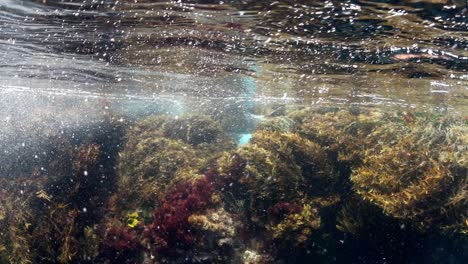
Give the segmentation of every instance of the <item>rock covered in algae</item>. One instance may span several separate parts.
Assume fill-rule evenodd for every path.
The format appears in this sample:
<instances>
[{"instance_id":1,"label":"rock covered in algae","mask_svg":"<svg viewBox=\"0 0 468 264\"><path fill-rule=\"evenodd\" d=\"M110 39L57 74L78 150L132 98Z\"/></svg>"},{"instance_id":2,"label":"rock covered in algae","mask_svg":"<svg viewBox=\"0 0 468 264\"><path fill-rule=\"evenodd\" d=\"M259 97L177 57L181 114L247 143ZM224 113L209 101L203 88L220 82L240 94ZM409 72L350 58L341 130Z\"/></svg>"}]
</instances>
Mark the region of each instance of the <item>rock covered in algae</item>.
<instances>
[{"instance_id":1,"label":"rock covered in algae","mask_svg":"<svg viewBox=\"0 0 468 264\"><path fill-rule=\"evenodd\" d=\"M407 116L399 122L389 123L384 126L376 128L369 135L370 139L377 143L366 150L362 165L355 168L351 178L355 190L360 196L382 208L387 215L402 219L410 219L419 223L424 227L434 226L466 232L468 228L467 218L468 214L467 176L467 123L432 114L421 114Z\"/></svg>"},{"instance_id":2,"label":"rock covered in algae","mask_svg":"<svg viewBox=\"0 0 468 264\"><path fill-rule=\"evenodd\" d=\"M364 164L355 170L352 179L358 193L367 199L378 204L388 213L397 217L403 218L416 216L424 212L416 209L421 203L428 202L435 196L440 195L450 184L452 180L448 170L441 164L433 160L428 156L418 150L416 152L402 147L401 149L389 148L384 148L380 154L367 156L364 160Z\"/></svg>"},{"instance_id":3,"label":"rock covered in algae","mask_svg":"<svg viewBox=\"0 0 468 264\"><path fill-rule=\"evenodd\" d=\"M155 116L150 116L138 122L128 131L124 148L120 154L119 175L119 195L124 201L125 207L131 211L140 207L151 207L172 184L179 181L197 177L197 175L207 162L223 150L233 147L233 142L229 140L213 121L203 116L193 116L174 118ZM128 190L133 190L129 194Z\"/></svg>"},{"instance_id":4,"label":"rock covered in algae","mask_svg":"<svg viewBox=\"0 0 468 264\"><path fill-rule=\"evenodd\" d=\"M149 137L137 143L134 148L126 147L121 154L121 161L119 165L119 171L120 175L119 182L119 187L124 193L125 198L132 202L132 196L135 196L130 209L138 209L140 203L144 205L153 204L171 183L184 177L190 177L197 173L197 170L203 162L202 158L198 156L191 146L180 141L158 137L153 138ZM129 194L128 190L133 190Z\"/></svg>"},{"instance_id":5,"label":"rock covered in algae","mask_svg":"<svg viewBox=\"0 0 468 264\"><path fill-rule=\"evenodd\" d=\"M248 249L244 251L242 255L242 263L245 264L259 264L268 263L268 256L263 255L259 253L256 250Z\"/></svg>"},{"instance_id":6,"label":"rock covered in algae","mask_svg":"<svg viewBox=\"0 0 468 264\"><path fill-rule=\"evenodd\" d=\"M342 206L337 214L336 225L337 230L347 233L354 234L354 235L368 232L367 228L373 225L378 225L384 223L379 219L380 222L376 223L375 219L381 214L380 210L375 210L375 208L369 205L369 203L363 200L358 197L352 197Z\"/></svg>"},{"instance_id":7,"label":"rock covered in algae","mask_svg":"<svg viewBox=\"0 0 468 264\"><path fill-rule=\"evenodd\" d=\"M228 211L235 212L242 221L243 225L240 229L249 230L247 237L254 241L260 240L263 245L259 247L265 255L258 256L258 262L252 259L253 263L268 263L274 258L282 259L281 255L290 252L292 248L303 250L309 246L317 237L321 224L320 211L335 204L339 201L337 184L340 178L328 153L324 148L297 133L262 130L256 130L249 143L231 152L226 153L218 159L218 169L221 179L224 183L222 195Z\"/></svg>"},{"instance_id":8,"label":"rock covered in algae","mask_svg":"<svg viewBox=\"0 0 468 264\"><path fill-rule=\"evenodd\" d=\"M312 209L300 201L313 197L328 197L336 192L336 184L339 178L325 150L317 144L294 133L288 132L284 133L259 130L254 133L250 142L234 151L223 155L218 161L218 169L221 177L227 183L223 192L223 197L229 209L237 213L244 222L244 228L257 230L263 236L270 237L277 242L282 240L294 241L301 240L308 241L313 229L317 228L315 220L320 219L312 211L321 209L325 206L317 206ZM312 218L299 223L301 215L293 216L294 212L308 214ZM271 221L272 211L279 211L273 215L285 222ZM291 219L283 218L281 214L291 214ZM297 234L289 234L293 229ZM297 206L302 210L294 210ZM250 233L255 236L255 232Z\"/></svg>"},{"instance_id":9,"label":"rock covered in algae","mask_svg":"<svg viewBox=\"0 0 468 264\"><path fill-rule=\"evenodd\" d=\"M142 243L159 261L175 263L226 263L234 260L234 247L239 241L238 237L235 242L236 227L240 225L234 215L224 210L220 195L219 188L222 184L218 176L211 169L202 178L177 184L170 189L160 203L154 210L151 224L145 225L143 235L145 239Z\"/></svg>"},{"instance_id":10,"label":"rock covered in algae","mask_svg":"<svg viewBox=\"0 0 468 264\"><path fill-rule=\"evenodd\" d=\"M259 130L275 132L289 132L293 131L296 127L296 122L292 119L286 116L274 116L276 117L271 117L264 120L258 124L256 129Z\"/></svg>"},{"instance_id":11,"label":"rock covered in algae","mask_svg":"<svg viewBox=\"0 0 468 264\"><path fill-rule=\"evenodd\" d=\"M283 244L298 246L298 245L305 244L310 238L313 231L317 230L320 226L320 219L317 208L313 208L310 204L304 204L302 208L300 208L299 212L292 213L284 217L279 223L271 225L268 228L272 234L273 239Z\"/></svg>"},{"instance_id":12,"label":"rock covered in algae","mask_svg":"<svg viewBox=\"0 0 468 264\"><path fill-rule=\"evenodd\" d=\"M0 216L0 233L1 231L0 243L5 245L0 255L0 260L5 263L37 263L42 259L56 259L58 263L68 263L72 261L79 250L79 226L84 222L92 219L84 219L78 220L79 212L72 204L67 205L55 202L55 198L47 193L44 188L47 180L39 175L33 175L28 177L21 177L14 180L9 179L9 182L2 182L2 188L9 188L8 194L0 193L0 211L5 213ZM70 195L69 203L76 194L79 188L71 188L75 193Z\"/></svg>"},{"instance_id":13,"label":"rock covered in algae","mask_svg":"<svg viewBox=\"0 0 468 264\"><path fill-rule=\"evenodd\" d=\"M258 131L254 133L250 143L242 147L231 153L227 153L219 159L219 167L221 174L228 178L234 179L242 183L250 186L251 191L258 194L254 197L263 198L274 199L275 196L280 196L276 199L287 199L289 194L295 196L299 191L312 188L319 190L327 189L333 184L326 186L325 182L332 183L335 179L335 173L331 164L324 150L318 145L294 133L284 133L264 131Z\"/></svg>"},{"instance_id":14,"label":"rock covered in algae","mask_svg":"<svg viewBox=\"0 0 468 264\"><path fill-rule=\"evenodd\" d=\"M378 110L349 111L333 109L325 111L316 111L309 109L303 109L289 114L290 117L298 123L298 133L317 143L331 153L352 172L351 179L353 188L361 197L379 206L390 216L402 219L410 219L426 227L438 227L466 232L467 206L466 184L467 164L467 122L460 119L436 113L399 112L389 113Z\"/></svg>"},{"instance_id":15,"label":"rock covered in algae","mask_svg":"<svg viewBox=\"0 0 468 264\"><path fill-rule=\"evenodd\" d=\"M137 229L132 228L118 221L118 219L108 219L107 223L101 224L98 228L98 233L88 228L85 230L85 234L89 232L88 236L100 236L98 240L100 249L96 259L101 263L136 263L140 257L142 248L140 241L141 239Z\"/></svg>"},{"instance_id":16,"label":"rock covered in algae","mask_svg":"<svg viewBox=\"0 0 468 264\"><path fill-rule=\"evenodd\" d=\"M90 243L85 238L82 232L85 226L99 222L98 218L102 216L104 204L114 186L113 167L119 144L115 141L120 141L121 122L109 116L95 127L86 127L78 131L64 131L50 134L44 137L42 144L46 145L37 159L25 160L26 166L18 171L24 171L24 176L1 178L0 189L0 209L5 206L10 207L0 224L5 236L0 236L0 244L5 244L5 250L2 250L0 263L68 263L82 260L85 246Z\"/></svg>"},{"instance_id":17,"label":"rock covered in algae","mask_svg":"<svg viewBox=\"0 0 468 264\"><path fill-rule=\"evenodd\" d=\"M60 188L55 186L48 188L50 196L44 192L39 193L42 200L37 217L34 221L33 239L34 243L34 250L38 255L37 259L57 259L57 263L69 263L78 261L84 258L90 259L97 256L97 237L86 235L86 228L97 223L104 212L104 204L109 195L109 189L112 185L112 180L100 189L99 185L104 185L103 179L113 179L111 172L107 165L109 158L105 145L93 144L83 144L73 151L73 157L70 163L72 173L67 180L58 181Z\"/></svg>"},{"instance_id":18,"label":"rock covered in algae","mask_svg":"<svg viewBox=\"0 0 468 264\"><path fill-rule=\"evenodd\" d=\"M188 221L195 229L203 232L205 240L209 241L213 241L218 246L222 246L232 244L234 240L234 236L236 235L236 227L240 224L236 222L231 214L225 211L223 207L216 208L218 209L208 211L204 214L193 214L189 216Z\"/></svg>"},{"instance_id":19,"label":"rock covered in algae","mask_svg":"<svg viewBox=\"0 0 468 264\"><path fill-rule=\"evenodd\" d=\"M384 123L387 117L380 112L374 111L370 111L355 113L351 111L331 109L322 113L304 109L303 110L290 113L291 118L295 119L299 124L298 133L322 146L337 156L337 160L348 164L353 165L359 161L367 146L371 144L366 137L376 127Z\"/></svg>"},{"instance_id":20,"label":"rock covered in algae","mask_svg":"<svg viewBox=\"0 0 468 264\"><path fill-rule=\"evenodd\" d=\"M337 158L339 168L343 164L341 169L345 176L342 180L346 182L349 175L353 188L363 199L382 208L388 216L417 223L424 227L435 227L466 232L467 226L467 166L468 146L467 141L468 128L466 120L437 113L422 113L406 111L389 113L379 110L361 109L357 111L333 109L318 110L306 109L290 112L288 116L298 124L297 133L317 143Z\"/></svg>"},{"instance_id":21,"label":"rock covered in algae","mask_svg":"<svg viewBox=\"0 0 468 264\"><path fill-rule=\"evenodd\" d=\"M224 130L215 122L206 116L200 115L190 115L178 117L152 115L137 121L127 133L127 144L134 145L139 141L148 137L161 136L170 139L179 140L187 144L201 148L206 145L227 144L232 144L232 142L228 139Z\"/></svg>"},{"instance_id":22,"label":"rock covered in algae","mask_svg":"<svg viewBox=\"0 0 468 264\"><path fill-rule=\"evenodd\" d=\"M282 163L284 165L289 164L289 166L300 169L300 173L298 177L302 177L306 185L305 187L311 196L318 195L326 191L331 191L335 183L338 179L337 175L332 163L325 150L317 144L303 137L296 133L283 133L263 131L259 130L253 136L251 140L251 144L271 152L276 158L280 159L278 166ZM278 177L287 177L287 175L282 175L278 173ZM269 176L274 176L277 171L272 171L273 173ZM289 175L293 177L294 175Z\"/></svg>"},{"instance_id":23,"label":"rock covered in algae","mask_svg":"<svg viewBox=\"0 0 468 264\"><path fill-rule=\"evenodd\" d=\"M191 116L174 119L170 119L165 122L162 127L163 135L169 138L178 139L192 145L219 143L220 140L223 136L223 132L219 125L212 120L205 116Z\"/></svg>"}]
</instances>

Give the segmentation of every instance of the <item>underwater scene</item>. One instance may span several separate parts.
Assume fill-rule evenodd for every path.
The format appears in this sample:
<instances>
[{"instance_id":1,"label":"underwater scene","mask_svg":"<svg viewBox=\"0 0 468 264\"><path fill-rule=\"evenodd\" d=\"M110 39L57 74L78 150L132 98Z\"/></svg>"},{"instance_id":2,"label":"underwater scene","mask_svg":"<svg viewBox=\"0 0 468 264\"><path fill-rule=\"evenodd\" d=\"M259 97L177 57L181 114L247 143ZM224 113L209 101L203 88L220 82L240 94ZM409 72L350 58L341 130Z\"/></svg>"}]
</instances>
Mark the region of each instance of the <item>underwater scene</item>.
<instances>
[{"instance_id":1,"label":"underwater scene","mask_svg":"<svg viewBox=\"0 0 468 264\"><path fill-rule=\"evenodd\" d=\"M424 263L468 264L468 2L464 0L273 0L0 0L0 264L134 263L138 264L191 263L265 264L270 263L354 263L359 264Z\"/></svg>"}]
</instances>

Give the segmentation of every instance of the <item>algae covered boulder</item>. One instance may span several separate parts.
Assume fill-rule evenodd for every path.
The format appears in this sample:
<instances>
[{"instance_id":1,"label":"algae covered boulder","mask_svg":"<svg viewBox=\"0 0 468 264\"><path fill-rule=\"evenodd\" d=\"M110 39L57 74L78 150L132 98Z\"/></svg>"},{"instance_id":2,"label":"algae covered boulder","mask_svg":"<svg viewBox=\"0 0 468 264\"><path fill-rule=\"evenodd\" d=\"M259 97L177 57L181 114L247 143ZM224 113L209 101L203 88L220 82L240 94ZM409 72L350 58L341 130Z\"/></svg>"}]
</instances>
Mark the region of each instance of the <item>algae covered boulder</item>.
<instances>
[{"instance_id":1,"label":"algae covered boulder","mask_svg":"<svg viewBox=\"0 0 468 264\"><path fill-rule=\"evenodd\" d=\"M374 130L368 137L373 138L379 137L378 143L367 150L361 166L357 166L353 171L351 178L355 191L366 200L377 205L383 209L385 213L396 218L412 220L424 227L435 227L466 232L467 228L468 197L467 192L467 142L466 138L467 124L440 116L428 114L421 114L410 119L406 118L397 124L388 124Z\"/></svg>"},{"instance_id":2,"label":"algae covered boulder","mask_svg":"<svg viewBox=\"0 0 468 264\"><path fill-rule=\"evenodd\" d=\"M152 205L170 183L174 181L179 177L184 177L196 174L203 160L197 156L191 146L179 141L168 139L162 137L146 138L139 142L134 149L125 148L121 154L121 161L119 167L119 187L121 191L132 190L128 193L123 193L126 199L131 199L134 195L136 204L133 204L134 209L138 209L138 203L148 203Z\"/></svg>"},{"instance_id":3,"label":"algae covered boulder","mask_svg":"<svg viewBox=\"0 0 468 264\"><path fill-rule=\"evenodd\" d=\"M467 122L460 117L434 112L420 112L406 111L386 112L381 110L363 109L359 111L332 109L318 111L310 109L303 109L289 113L289 117L298 123L297 133L321 146L336 160L335 166L342 174L340 181L351 187L362 199L381 208L388 216L403 220L408 220L424 228L438 228L466 233L467 227L468 197L467 193L468 127Z\"/></svg>"},{"instance_id":4,"label":"algae covered boulder","mask_svg":"<svg viewBox=\"0 0 468 264\"><path fill-rule=\"evenodd\" d=\"M207 117L203 116L189 116L189 117L173 119L167 120L163 125L162 129L163 135L169 138L178 139L192 145L197 145L205 143L207 144L218 143L223 135L223 131L222 131L220 126L212 120Z\"/></svg>"},{"instance_id":5,"label":"algae covered boulder","mask_svg":"<svg viewBox=\"0 0 468 264\"><path fill-rule=\"evenodd\" d=\"M252 138L248 144L223 155L218 161L218 167L220 175L227 184L225 198L231 204L237 208L241 203L244 211L242 213L248 221L264 227L268 217L267 210L279 203L286 202L296 202L309 197L319 197L332 195L335 190L335 185L339 177L334 168L325 150L317 144L294 133L283 133L259 130L254 133Z\"/></svg>"},{"instance_id":6,"label":"algae covered boulder","mask_svg":"<svg viewBox=\"0 0 468 264\"><path fill-rule=\"evenodd\" d=\"M311 244L319 238L322 220L320 211L337 203L340 199L337 193L337 187L340 177L327 151L319 145L297 133L265 129L257 129L253 134L249 143L233 151L226 153L218 159L218 169L220 181L224 182L222 197L227 210L236 214L242 221L242 229L250 231L247 237L253 241L261 240L268 249L261 251L265 254L260 259L282 259L282 255L292 251L307 251ZM253 249L257 252L262 246Z\"/></svg>"},{"instance_id":7,"label":"algae covered boulder","mask_svg":"<svg viewBox=\"0 0 468 264\"><path fill-rule=\"evenodd\" d=\"M264 120L257 125L256 129L259 130L275 132L291 132L296 129L296 122L292 119L286 116L273 116L275 117L270 117Z\"/></svg>"},{"instance_id":8,"label":"algae covered boulder","mask_svg":"<svg viewBox=\"0 0 468 264\"><path fill-rule=\"evenodd\" d=\"M128 210L136 210L142 207L151 208L163 195L166 190L178 181L197 178L209 161L222 151L233 147L234 145L212 120L203 116L191 116L175 118L164 116L149 116L139 121L132 126L127 133L125 145L120 154L118 171L119 175L119 194L117 195L121 205Z\"/></svg>"},{"instance_id":9,"label":"algae covered boulder","mask_svg":"<svg viewBox=\"0 0 468 264\"><path fill-rule=\"evenodd\" d=\"M294 112L290 114L291 117L301 121L298 129L298 133L324 147L335 156L337 160L349 166L352 166L360 161L366 148L373 143L368 141L367 135L376 127L384 123L386 118L381 112L371 111L355 113L351 111L330 109L329 111L321 112L308 111L304 110Z\"/></svg>"}]
</instances>

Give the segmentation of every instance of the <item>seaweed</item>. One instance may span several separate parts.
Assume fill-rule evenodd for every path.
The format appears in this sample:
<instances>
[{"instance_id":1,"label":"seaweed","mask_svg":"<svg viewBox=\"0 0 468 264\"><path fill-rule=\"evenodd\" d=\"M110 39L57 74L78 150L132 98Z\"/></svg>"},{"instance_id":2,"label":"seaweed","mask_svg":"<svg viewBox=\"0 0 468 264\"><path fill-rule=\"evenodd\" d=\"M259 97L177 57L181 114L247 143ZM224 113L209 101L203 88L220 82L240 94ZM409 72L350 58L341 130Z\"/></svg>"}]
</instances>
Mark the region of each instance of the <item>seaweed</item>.
<instances>
[{"instance_id":1,"label":"seaweed","mask_svg":"<svg viewBox=\"0 0 468 264\"><path fill-rule=\"evenodd\" d=\"M1 183L2 189L0 192L0 243L0 261L7 263L32 263L34 258L31 242L30 227L33 220L33 216L31 212L31 200L27 195L34 196L34 189L26 191L21 185L9 185L2 181ZM23 196L17 191L22 188Z\"/></svg>"},{"instance_id":2,"label":"seaweed","mask_svg":"<svg viewBox=\"0 0 468 264\"><path fill-rule=\"evenodd\" d=\"M119 175L118 191L114 198L116 204L122 208L118 210L150 210L156 201L162 198L165 192L178 182L188 180L202 174L200 170L206 166L209 162L223 151L234 146L232 140L228 139L218 127L208 118L201 116L196 116L173 119L167 117L149 116L134 124L127 133L125 146L120 154L118 171Z\"/></svg>"},{"instance_id":3,"label":"seaweed","mask_svg":"<svg viewBox=\"0 0 468 264\"><path fill-rule=\"evenodd\" d=\"M212 197L213 193L213 186L204 178L203 178L192 183L188 182L180 183L167 192L159 207L154 210L152 223L145 227L145 235L148 239L148 247L156 254L175 254L175 249L186 249L194 244L196 239L190 228L189 217L193 214L203 211L213 205Z\"/></svg>"},{"instance_id":4,"label":"seaweed","mask_svg":"<svg viewBox=\"0 0 468 264\"><path fill-rule=\"evenodd\" d=\"M277 203L298 200L306 197L325 196L335 192L334 187L338 180L338 176L333 167L329 158L324 150L318 145L293 133L285 133L262 131L256 131L253 136L250 143L233 152L227 153L218 160L218 167L221 175L231 186L226 188L226 192L232 195L231 200L228 194L224 196L230 201L228 206L235 208L238 201L244 201L242 210L248 210L244 214L252 224L263 226L267 217L266 210Z\"/></svg>"},{"instance_id":5,"label":"seaweed","mask_svg":"<svg viewBox=\"0 0 468 264\"><path fill-rule=\"evenodd\" d=\"M131 124L109 117L97 129L85 128L79 133L48 134L46 141L52 145L48 154L27 162L21 173L12 171L12 163L2 167L7 176L0 179L0 262L12 263L275 263L309 261L330 262L379 262L383 255L390 262L422 262L428 259L440 259L438 252L426 257L413 257L410 252L432 251L436 247L461 255L445 245L465 245L468 222L467 136L468 128L466 120L436 113L402 112L387 113L365 109L304 109L282 112L288 115L268 118L255 130L248 144L235 148L233 141L209 118L202 116L149 116Z\"/></svg>"},{"instance_id":6,"label":"seaweed","mask_svg":"<svg viewBox=\"0 0 468 264\"><path fill-rule=\"evenodd\" d=\"M445 228L450 224L460 231L465 232L467 226L463 222L466 217L467 202L466 189L466 175L467 171L466 158L466 136L459 131L466 131L466 124L461 123L428 114L414 117L409 121L395 125L404 127L395 134L395 130L389 129L391 124L376 129L368 136L372 138L379 137L378 143L367 150L361 166L356 166L351 177L354 188L359 195L382 208L387 214L397 218L413 220L425 228L434 227ZM382 136L391 133L389 137Z\"/></svg>"}]
</instances>

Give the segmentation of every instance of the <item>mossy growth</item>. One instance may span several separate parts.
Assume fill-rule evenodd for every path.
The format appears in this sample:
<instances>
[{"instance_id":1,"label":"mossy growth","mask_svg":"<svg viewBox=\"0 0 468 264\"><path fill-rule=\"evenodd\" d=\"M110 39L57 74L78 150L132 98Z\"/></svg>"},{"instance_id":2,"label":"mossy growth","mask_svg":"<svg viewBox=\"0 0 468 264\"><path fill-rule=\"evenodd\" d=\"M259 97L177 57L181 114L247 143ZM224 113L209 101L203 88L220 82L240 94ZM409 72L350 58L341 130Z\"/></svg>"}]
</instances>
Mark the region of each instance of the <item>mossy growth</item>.
<instances>
[{"instance_id":1,"label":"mossy growth","mask_svg":"<svg viewBox=\"0 0 468 264\"><path fill-rule=\"evenodd\" d=\"M24 264L34 262L35 252L32 243L32 237L31 232L34 221L33 209L32 205L41 188L44 179L35 173L32 177L18 177L15 179L10 179L0 178L0 263L19 263Z\"/></svg>"},{"instance_id":2,"label":"mossy growth","mask_svg":"<svg viewBox=\"0 0 468 264\"><path fill-rule=\"evenodd\" d=\"M220 127L212 120L205 116L188 116L179 118L169 119L163 124L162 129L163 134L165 137L182 140L184 142L193 145L207 144L218 143L222 136L223 136L223 132Z\"/></svg>"},{"instance_id":3,"label":"mossy growth","mask_svg":"<svg viewBox=\"0 0 468 264\"><path fill-rule=\"evenodd\" d=\"M380 154L376 155L370 155L364 159L364 165L356 169L353 174L352 181L357 189L357 193L363 196L369 201L374 202L380 206L388 213L396 217L403 218L414 217L424 212L424 208L417 209L421 204L419 203L427 204L435 195L444 190L452 181L449 171L441 164L433 160L419 151L413 152L402 147L401 149L389 148L384 148ZM431 201L430 205L436 205Z\"/></svg>"},{"instance_id":4,"label":"mossy growth","mask_svg":"<svg viewBox=\"0 0 468 264\"><path fill-rule=\"evenodd\" d=\"M159 197L169 186L177 181L183 180L184 177L192 177L197 174L199 168L203 163L203 159L197 155L191 146L179 141L160 137L144 139L137 144L134 149L126 148L121 153L121 161L119 165L119 190L128 202L128 210L136 210L141 207L152 207Z\"/></svg>"},{"instance_id":5,"label":"mossy growth","mask_svg":"<svg viewBox=\"0 0 468 264\"><path fill-rule=\"evenodd\" d=\"M458 230L465 233L467 229L466 221L468 208L467 201L467 153L466 149L467 143L466 136L467 126L466 122L461 122L438 115L431 114L405 115L400 122L389 123L384 126L376 128L373 132L369 134L370 141L376 142L373 146L366 149L362 165L355 168L351 178L355 191L366 200L379 206L390 216L402 219L410 219L425 228L433 227Z\"/></svg>"},{"instance_id":6,"label":"mossy growth","mask_svg":"<svg viewBox=\"0 0 468 264\"><path fill-rule=\"evenodd\" d=\"M318 145L294 133L285 133L265 131L256 131L249 143L233 152L226 153L218 161L218 169L220 173L220 177L224 177L227 184L225 197L235 209L240 203L244 210L247 210L248 220L261 225L266 219L266 209L282 201L293 201L307 197L326 196L334 192L334 187L338 178L325 151Z\"/></svg>"},{"instance_id":7,"label":"mossy growth","mask_svg":"<svg viewBox=\"0 0 468 264\"><path fill-rule=\"evenodd\" d=\"M219 125L207 116L199 115L189 115L177 117L161 115L152 115L137 121L127 133L127 144L135 145L137 142L148 137L160 136L171 139L179 140L189 145L201 147L208 144L230 143L230 141L226 134Z\"/></svg>"},{"instance_id":8,"label":"mossy growth","mask_svg":"<svg viewBox=\"0 0 468 264\"><path fill-rule=\"evenodd\" d=\"M176 118L165 116L149 116L139 121L132 126L127 133L125 146L120 153L118 193L114 198L122 210L131 211L143 209L151 210L164 193L177 182L193 179L200 177L202 170L209 162L223 151L231 148L235 145L214 122L205 116L189 116Z\"/></svg>"},{"instance_id":9,"label":"mossy growth","mask_svg":"<svg viewBox=\"0 0 468 264\"><path fill-rule=\"evenodd\" d=\"M298 112L294 112L290 114L293 118L297 119L300 124L298 129L298 133L325 148L335 156L337 160L349 166L352 166L360 161L366 148L370 143L366 137L376 127L384 123L388 117L377 111L370 111L359 113L355 113L345 110L333 111L322 113L316 113L312 111L301 110L298 118Z\"/></svg>"},{"instance_id":10,"label":"mossy growth","mask_svg":"<svg viewBox=\"0 0 468 264\"><path fill-rule=\"evenodd\" d=\"M277 224L270 225L267 227L271 234L274 240L287 245L296 247L307 243L311 237L313 232L319 228L321 223L317 208L313 208L310 204L304 204L299 212L287 215Z\"/></svg>"},{"instance_id":11,"label":"mossy growth","mask_svg":"<svg viewBox=\"0 0 468 264\"><path fill-rule=\"evenodd\" d=\"M296 127L296 122L292 119L286 116L274 116L276 117L271 117L264 120L259 123L256 128L258 130L268 131L275 132L292 132Z\"/></svg>"}]
</instances>

